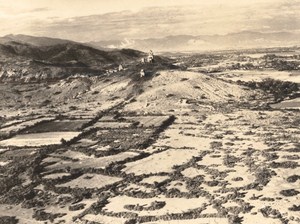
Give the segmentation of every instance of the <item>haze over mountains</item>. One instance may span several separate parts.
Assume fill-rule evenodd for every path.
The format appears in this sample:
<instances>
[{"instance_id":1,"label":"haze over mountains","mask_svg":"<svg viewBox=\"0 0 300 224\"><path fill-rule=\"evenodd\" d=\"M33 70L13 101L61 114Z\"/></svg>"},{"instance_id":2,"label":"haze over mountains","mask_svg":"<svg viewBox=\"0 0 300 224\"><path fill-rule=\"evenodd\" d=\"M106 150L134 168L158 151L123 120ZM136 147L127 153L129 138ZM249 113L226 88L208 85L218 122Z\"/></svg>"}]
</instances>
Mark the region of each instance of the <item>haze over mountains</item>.
<instances>
[{"instance_id":1,"label":"haze over mountains","mask_svg":"<svg viewBox=\"0 0 300 224\"><path fill-rule=\"evenodd\" d=\"M217 50L240 49L256 48L279 47L294 46L300 44L300 33L284 32L280 32L264 33L260 32L242 31L244 32L233 33L222 35L202 35L198 36L186 35L179 35L169 36L162 38L136 39L113 40L94 42L90 42L90 44L97 47L114 48L131 48L144 51L151 49L157 51L166 51L170 52L189 51L198 52L210 50Z\"/></svg>"},{"instance_id":2,"label":"haze over mountains","mask_svg":"<svg viewBox=\"0 0 300 224\"><path fill-rule=\"evenodd\" d=\"M213 50L222 50L241 49L258 48L279 47L300 46L300 33L284 32L276 32L268 33L244 31L243 32L233 33L222 35L202 35L198 36L188 35L178 35L168 36L161 38L131 39L116 39L101 41L95 41L83 43L79 43L74 41L56 38L42 37L38 37L26 35L7 35L3 37L0 37L0 44L7 44L11 42L15 42L24 43L38 47L43 47L43 48L56 45L65 45L74 46L83 45L87 48L90 47L105 51L112 51L118 49L128 48L146 52L148 52L150 48L156 52L181 52L183 51L198 52Z\"/></svg>"}]
</instances>

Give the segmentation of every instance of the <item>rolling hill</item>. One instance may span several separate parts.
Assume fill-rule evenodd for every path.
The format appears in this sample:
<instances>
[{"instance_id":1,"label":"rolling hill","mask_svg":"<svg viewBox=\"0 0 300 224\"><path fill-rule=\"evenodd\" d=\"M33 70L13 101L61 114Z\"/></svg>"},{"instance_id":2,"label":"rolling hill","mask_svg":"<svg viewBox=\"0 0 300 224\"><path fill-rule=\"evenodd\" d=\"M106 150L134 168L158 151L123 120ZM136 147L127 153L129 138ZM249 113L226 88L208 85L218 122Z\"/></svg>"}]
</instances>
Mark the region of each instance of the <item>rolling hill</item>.
<instances>
[{"instance_id":1,"label":"rolling hill","mask_svg":"<svg viewBox=\"0 0 300 224\"><path fill-rule=\"evenodd\" d=\"M15 57L31 60L43 61L47 63L55 64L59 64L63 65L70 62L80 62L88 66L100 66L104 64L113 64L126 63L132 60L138 59L146 54L139 51L128 49L115 50L108 52L100 50L81 44L73 42L60 43L55 45L45 46L39 46L33 45L26 43L22 43L14 41L11 41L4 44L0 44L0 51L2 55L11 58L17 58Z\"/></svg>"},{"instance_id":2,"label":"rolling hill","mask_svg":"<svg viewBox=\"0 0 300 224\"><path fill-rule=\"evenodd\" d=\"M15 42L28 44L40 47L43 46L51 46L60 44L75 43L75 42L68 40L55 38L43 37L38 37L20 34L15 35L11 34L1 37L0 38L0 44L5 44L11 42Z\"/></svg>"},{"instance_id":3,"label":"rolling hill","mask_svg":"<svg viewBox=\"0 0 300 224\"><path fill-rule=\"evenodd\" d=\"M7 77L21 77L31 75L44 74L44 76L66 76L76 74L98 74L103 73L106 69L115 68L120 64L130 64L140 60L140 58L145 56L146 54L140 51L129 49L117 49L109 51L100 50L87 45L71 41L44 37L34 37L22 35L11 35L0 38L0 63L1 67L0 74L0 78Z\"/></svg>"}]
</instances>

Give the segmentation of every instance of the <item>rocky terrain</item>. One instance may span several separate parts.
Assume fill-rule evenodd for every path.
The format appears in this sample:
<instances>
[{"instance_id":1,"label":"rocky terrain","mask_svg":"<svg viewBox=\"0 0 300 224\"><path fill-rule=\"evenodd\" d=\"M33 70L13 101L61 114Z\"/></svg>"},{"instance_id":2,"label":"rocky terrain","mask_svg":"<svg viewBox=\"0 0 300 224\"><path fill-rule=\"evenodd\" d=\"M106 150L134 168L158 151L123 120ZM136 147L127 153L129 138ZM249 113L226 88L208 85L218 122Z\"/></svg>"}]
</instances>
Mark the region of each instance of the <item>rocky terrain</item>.
<instances>
[{"instance_id":1,"label":"rocky terrain","mask_svg":"<svg viewBox=\"0 0 300 224\"><path fill-rule=\"evenodd\" d=\"M106 52L102 59L98 54L100 50L92 50L94 61L80 61L90 68L104 60L110 63L109 55L116 54L123 57L113 56L116 64L123 62L126 69L109 74L105 72L100 75L71 75L61 78L18 82L14 79L6 79L0 83L0 223L76 223L135 224L140 223L155 224L172 224L237 223L295 224L300 222L299 154L300 122L299 109L272 108L273 103L280 103L275 92L281 91L286 94L284 100L298 91L296 87L292 92L284 92L281 87L273 90L261 88L232 80L221 71L214 73L196 70L195 61L215 65L215 61L208 61L199 56L179 58L175 61L162 57L150 64L141 64L139 59L143 57L143 53L129 50ZM67 63L59 57L67 58L68 52L74 57L74 47L89 58L91 48L71 43L40 47L34 47L25 43L10 43L3 44L1 49L13 55L11 60L17 60L13 54L17 50L21 60L42 60L42 55L47 52L46 63ZM146 77L140 77L140 69L145 69ZM58 45L64 49L56 52ZM130 51L130 61L126 56Z\"/></svg>"}]
</instances>

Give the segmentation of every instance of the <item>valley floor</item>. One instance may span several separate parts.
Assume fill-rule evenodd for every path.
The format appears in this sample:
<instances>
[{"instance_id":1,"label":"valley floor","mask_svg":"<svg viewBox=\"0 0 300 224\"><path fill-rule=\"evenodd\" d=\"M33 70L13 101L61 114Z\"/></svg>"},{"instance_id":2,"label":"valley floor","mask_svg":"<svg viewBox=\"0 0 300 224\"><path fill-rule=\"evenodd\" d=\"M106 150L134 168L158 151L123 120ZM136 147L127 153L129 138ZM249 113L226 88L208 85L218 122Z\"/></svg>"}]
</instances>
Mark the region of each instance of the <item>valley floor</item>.
<instances>
[{"instance_id":1,"label":"valley floor","mask_svg":"<svg viewBox=\"0 0 300 224\"><path fill-rule=\"evenodd\" d=\"M176 71L164 71L155 75L152 79L144 82L134 82L129 79L118 77L72 79L46 85L32 84L20 87L13 85L9 89L2 86L0 133L0 211L0 223L88 223L123 224L127 223L168 224L240 223L247 224L258 223L271 224L284 223L295 224L300 222L300 184L299 150L300 144L299 111L270 109L265 105L272 100L260 92L216 79L199 73Z\"/></svg>"}]
</instances>

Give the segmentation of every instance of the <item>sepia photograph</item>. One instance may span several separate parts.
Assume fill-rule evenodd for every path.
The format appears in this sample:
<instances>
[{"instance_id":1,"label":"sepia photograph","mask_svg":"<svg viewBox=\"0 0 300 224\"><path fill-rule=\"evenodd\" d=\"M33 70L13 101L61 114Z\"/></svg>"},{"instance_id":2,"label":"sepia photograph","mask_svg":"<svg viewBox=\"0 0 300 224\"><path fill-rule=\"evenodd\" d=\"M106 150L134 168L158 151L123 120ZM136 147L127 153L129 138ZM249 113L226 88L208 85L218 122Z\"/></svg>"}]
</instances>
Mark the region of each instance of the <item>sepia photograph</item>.
<instances>
[{"instance_id":1,"label":"sepia photograph","mask_svg":"<svg viewBox=\"0 0 300 224\"><path fill-rule=\"evenodd\" d=\"M300 224L300 0L12 0L0 0L0 224Z\"/></svg>"}]
</instances>

